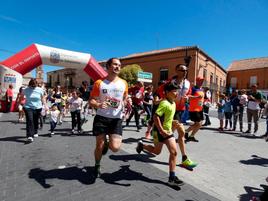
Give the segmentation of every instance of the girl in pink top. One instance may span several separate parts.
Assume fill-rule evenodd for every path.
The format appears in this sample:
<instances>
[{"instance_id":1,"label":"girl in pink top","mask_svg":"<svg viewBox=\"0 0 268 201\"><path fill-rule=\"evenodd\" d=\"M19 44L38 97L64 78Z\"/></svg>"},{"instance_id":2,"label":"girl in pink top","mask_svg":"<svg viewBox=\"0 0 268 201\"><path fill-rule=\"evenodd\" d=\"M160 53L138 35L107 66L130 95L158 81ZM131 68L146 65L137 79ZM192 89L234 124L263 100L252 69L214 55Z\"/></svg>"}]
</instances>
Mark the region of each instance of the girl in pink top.
<instances>
[{"instance_id":1,"label":"girl in pink top","mask_svg":"<svg viewBox=\"0 0 268 201\"><path fill-rule=\"evenodd\" d=\"M26 101L26 99L23 93L23 89L25 88L21 87L20 86L19 93L17 95L16 102L17 108L18 106L19 116L19 120L17 121L22 122L24 119L24 114L23 107Z\"/></svg>"}]
</instances>

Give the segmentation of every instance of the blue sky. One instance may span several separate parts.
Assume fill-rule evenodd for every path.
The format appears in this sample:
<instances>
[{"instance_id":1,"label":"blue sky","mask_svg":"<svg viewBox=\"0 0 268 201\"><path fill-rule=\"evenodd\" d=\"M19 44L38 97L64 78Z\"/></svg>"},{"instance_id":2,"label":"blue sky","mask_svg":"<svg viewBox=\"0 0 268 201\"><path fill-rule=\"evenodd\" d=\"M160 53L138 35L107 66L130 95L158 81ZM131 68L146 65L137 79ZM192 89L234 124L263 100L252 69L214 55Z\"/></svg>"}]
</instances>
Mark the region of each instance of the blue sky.
<instances>
[{"instance_id":1,"label":"blue sky","mask_svg":"<svg viewBox=\"0 0 268 201\"><path fill-rule=\"evenodd\" d=\"M33 43L37 43L49 46L75 51L90 53L98 60L106 59L114 56L119 57L134 53L180 46L198 46L225 68L229 66L232 61L242 59L268 56L268 28L267 24L268 14L268 1L264 0L172 0L124 0L64 1L49 0L43 1L30 1L11 0L1 1L0 14L0 60L3 60ZM47 66L44 71L50 71L56 68Z\"/></svg>"}]
</instances>

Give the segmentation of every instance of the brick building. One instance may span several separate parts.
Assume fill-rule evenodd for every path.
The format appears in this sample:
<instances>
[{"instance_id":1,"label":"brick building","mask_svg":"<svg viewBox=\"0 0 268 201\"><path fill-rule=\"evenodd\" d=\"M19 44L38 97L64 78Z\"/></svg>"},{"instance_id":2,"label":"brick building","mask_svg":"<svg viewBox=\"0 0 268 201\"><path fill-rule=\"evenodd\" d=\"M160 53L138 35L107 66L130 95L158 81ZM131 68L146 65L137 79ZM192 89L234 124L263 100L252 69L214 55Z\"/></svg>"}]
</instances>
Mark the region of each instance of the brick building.
<instances>
[{"instance_id":1,"label":"brick building","mask_svg":"<svg viewBox=\"0 0 268 201\"><path fill-rule=\"evenodd\" d=\"M165 80L172 77L176 74L175 69L176 64L185 64L185 61L189 60L189 69L188 78L190 82L194 84L196 76L200 76L205 78L204 85L205 86L209 87L212 93L212 100L216 102L219 92L225 92L226 78L226 72L218 63L202 50L196 46L190 47L180 47L165 49L151 51L149 52L137 53L122 57L120 57L121 62L123 67L127 65L134 64L140 65L144 72L151 72L153 76L152 84L157 88L157 83L161 80ZM63 69L61 70L54 71L47 73L47 82L49 87L53 87L58 84L64 87L74 88L80 86L83 80L89 80L88 75L81 70L73 69ZM105 62L101 61L100 64L101 66L105 66Z\"/></svg>"},{"instance_id":2,"label":"brick building","mask_svg":"<svg viewBox=\"0 0 268 201\"><path fill-rule=\"evenodd\" d=\"M78 69L66 68L67 69L62 69L54 71L48 72L47 73L47 87L49 88L53 88L58 85L60 85L64 91L68 89L69 90L80 87L83 80L84 81L85 80L89 82L91 81L89 77L82 69Z\"/></svg>"},{"instance_id":3,"label":"brick building","mask_svg":"<svg viewBox=\"0 0 268 201\"><path fill-rule=\"evenodd\" d=\"M261 58L254 58L241 60L232 62L230 66L229 66L227 70L228 74L227 79L227 86L228 88L237 89L245 89L249 90L251 85L256 84L258 85L258 89L265 93L264 94L268 95L268 78L267 80L268 74L268 57L263 57Z\"/></svg>"},{"instance_id":4,"label":"brick building","mask_svg":"<svg viewBox=\"0 0 268 201\"><path fill-rule=\"evenodd\" d=\"M136 64L140 65L144 72L151 72L153 75L153 80L152 84L156 87L158 82L170 78L176 74L175 69L176 64L185 64L185 60L190 59L189 68L188 78L193 85L196 77L200 76L205 78L203 86L209 87L212 93L212 100L215 101L217 100L219 92L225 92L226 80L227 73L218 63L202 50L196 46L190 47L179 47L167 49L164 49L147 52L133 54L120 58L123 66L132 64Z\"/></svg>"}]
</instances>

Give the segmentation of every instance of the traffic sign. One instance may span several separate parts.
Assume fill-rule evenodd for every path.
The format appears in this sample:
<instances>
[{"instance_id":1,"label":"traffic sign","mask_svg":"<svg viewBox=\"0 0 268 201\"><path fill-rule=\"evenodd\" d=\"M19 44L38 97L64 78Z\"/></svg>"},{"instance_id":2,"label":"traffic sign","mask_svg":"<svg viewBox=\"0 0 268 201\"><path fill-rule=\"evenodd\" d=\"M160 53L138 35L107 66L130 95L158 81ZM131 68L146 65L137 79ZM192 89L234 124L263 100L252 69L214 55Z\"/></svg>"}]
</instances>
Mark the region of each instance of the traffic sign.
<instances>
[{"instance_id":1,"label":"traffic sign","mask_svg":"<svg viewBox=\"0 0 268 201\"><path fill-rule=\"evenodd\" d=\"M145 72L139 71L137 77L138 75L138 81L144 82L148 82L151 83L152 81L152 77L153 77L152 73L148 72Z\"/></svg>"}]
</instances>

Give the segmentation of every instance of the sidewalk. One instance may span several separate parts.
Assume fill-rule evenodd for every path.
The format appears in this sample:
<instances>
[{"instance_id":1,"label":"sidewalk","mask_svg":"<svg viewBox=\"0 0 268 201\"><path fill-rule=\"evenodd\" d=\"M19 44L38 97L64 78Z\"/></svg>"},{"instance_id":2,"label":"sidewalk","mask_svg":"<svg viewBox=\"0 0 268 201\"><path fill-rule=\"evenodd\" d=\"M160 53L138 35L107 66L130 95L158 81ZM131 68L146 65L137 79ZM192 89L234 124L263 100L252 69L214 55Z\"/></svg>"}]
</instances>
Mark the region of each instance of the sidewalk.
<instances>
[{"instance_id":1,"label":"sidewalk","mask_svg":"<svg viewBox=\"0 0 268 201\"><path fill-rule=\"evenodd\" d=\"M178 189L172 188L166 185L168 174L167 156L163 154L164 159L159 161L157 157L144 154L137 155L134 148L138 139L144 134L126 130L125 129L122 150L115 154L108 152L107 156L104 156L102 162L102 177L94 181L92 174L94 163L94 158L93 154L95 146L95 139L90 132L79 135L70 135L70 125L68 121L62 125L57 127L55 136L51 138L48 134L49 126L47 123L32 144L25 144L25 124L17 124L17 114L11 113L9 114L3 114L0 118L0 194L0 200L5 201L10 201L19 200L26 201L30 200L39 201L51 200L64 201L107 200L112 201L135 200L157 200L161 201L165 200L194 200L199 201L204 200L219 200L214 197L196 188L188 183L188 179L184 177L185 185ZM92 117L90 121L85 125L84 130L90 131L92 125ZM155 164L163 166L164 172L153 164ZM178 176L182 175L180 168Z\"/></svg>"}]
</instances>

